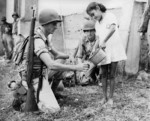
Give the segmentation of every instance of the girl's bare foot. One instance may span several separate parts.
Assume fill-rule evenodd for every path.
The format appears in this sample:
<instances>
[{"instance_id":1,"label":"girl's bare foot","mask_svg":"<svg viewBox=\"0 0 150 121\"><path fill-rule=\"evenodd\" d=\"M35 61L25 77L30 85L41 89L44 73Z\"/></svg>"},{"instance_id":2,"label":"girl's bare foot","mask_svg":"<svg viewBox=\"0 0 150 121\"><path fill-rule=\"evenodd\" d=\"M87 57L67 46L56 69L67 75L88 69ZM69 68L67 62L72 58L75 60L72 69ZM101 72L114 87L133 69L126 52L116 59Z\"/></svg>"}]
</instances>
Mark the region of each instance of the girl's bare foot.
<instances>
[{"instance_id":1,"label":"girl's bare foot","mask_svg":"<svg viewBox=\"0 0 150 121\"><path fill-rule=\"evenodd\" d=\"M104 98L100 101L101 105L103 105L108 101L106 100L108 99Z\"/></svg>"},{"instance_id":2,"label":"girl's bare foot","mask_svg":"<svg viewBox=\"0 0 150 121\"><path fill-rule=\"evenodd\" d=\"M109 107L113 107L113 99L110 98L107 102L107 104Z\"/></svg>"}]
</instances>

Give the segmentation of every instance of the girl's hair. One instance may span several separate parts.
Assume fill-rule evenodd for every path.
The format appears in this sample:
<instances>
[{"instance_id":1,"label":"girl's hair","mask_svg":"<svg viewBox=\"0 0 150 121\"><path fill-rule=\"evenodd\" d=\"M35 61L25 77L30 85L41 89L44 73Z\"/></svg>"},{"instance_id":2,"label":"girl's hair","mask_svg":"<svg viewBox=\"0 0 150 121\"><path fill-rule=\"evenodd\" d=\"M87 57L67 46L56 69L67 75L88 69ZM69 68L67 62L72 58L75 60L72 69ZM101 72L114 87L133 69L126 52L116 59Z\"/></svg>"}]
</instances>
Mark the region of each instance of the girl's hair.
<instances>
[{"instance_id":1,"label":"girl's hair","mask_svg":"<svg viewBox=\"0 0 150 121\"><path fill-rule=\"evenodd\" d=\"M88 12L94 9L95 11L97 6L100 8L101 12L104 12L102 13L106 12L107 9L106 8L103 4L95 2L91 2L87 7L86 11L88 15L90 13Z\"/></svg>"}]
</instances>

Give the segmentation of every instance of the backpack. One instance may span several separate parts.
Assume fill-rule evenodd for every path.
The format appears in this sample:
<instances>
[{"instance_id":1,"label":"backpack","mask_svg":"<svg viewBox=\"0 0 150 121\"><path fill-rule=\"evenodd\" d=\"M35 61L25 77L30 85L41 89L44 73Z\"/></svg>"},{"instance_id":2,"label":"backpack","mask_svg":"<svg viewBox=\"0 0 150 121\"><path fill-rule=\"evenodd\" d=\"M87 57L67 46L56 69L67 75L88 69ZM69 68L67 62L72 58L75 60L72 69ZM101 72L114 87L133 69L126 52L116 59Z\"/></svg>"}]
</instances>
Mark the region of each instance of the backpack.
<instances>
[{"instance_id":1,"label":"backpack","mask_svg":"<svg viewBox=\"0 0 150 121\"><path fill-rule=\"evenodd\" d=\"M13 60L15 61L15 64L19 66L24 59L24 56L27 56L28 51L28 47L29 43L28 45L29 40L29 36L25 38L21 35L19 35L19 40L17 44L16 45L16 52ZM43 41L47 43L47 39L44 35L40 29L37 29L36 34L35 33L34 38L40 38L38 37L42 38Z\"/></svg>"},{"instance_id":2,"label":"backpack","mask_svg":"<svg viewBox=\"0 0 150 121\"><path fill-rule=\"evenodd\" d=\"M18 36L20 37L19 40L16 45L16 52L14 56L14 59L13 59L16 65L20 65L23 60L23 56L26 48L27 46L27 44L29 40L29 36L25 38L22 36Z\"/></svg>"}]
</instances>

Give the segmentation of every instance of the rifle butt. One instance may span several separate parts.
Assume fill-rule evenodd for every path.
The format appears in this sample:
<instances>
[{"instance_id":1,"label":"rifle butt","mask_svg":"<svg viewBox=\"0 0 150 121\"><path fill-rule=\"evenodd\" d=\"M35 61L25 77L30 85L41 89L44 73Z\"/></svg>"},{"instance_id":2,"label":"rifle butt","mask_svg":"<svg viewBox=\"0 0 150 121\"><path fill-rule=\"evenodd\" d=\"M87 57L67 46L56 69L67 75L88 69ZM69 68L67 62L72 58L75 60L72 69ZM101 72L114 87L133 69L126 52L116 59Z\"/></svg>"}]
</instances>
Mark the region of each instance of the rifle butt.
<instances>
[{"instance_id":1,"label":"rifle butt","mask_svg":"<svg viewBox=\"0 0 150 121\"><path fill-rule=\"evenodd\" d=\"M28 88L27 97L26 104L24 110L24 112L31 112L38 111L38 107L37 103L35 99L34 91L33 87L29 87L31 88Z\"/></svg>"}]
</instances>

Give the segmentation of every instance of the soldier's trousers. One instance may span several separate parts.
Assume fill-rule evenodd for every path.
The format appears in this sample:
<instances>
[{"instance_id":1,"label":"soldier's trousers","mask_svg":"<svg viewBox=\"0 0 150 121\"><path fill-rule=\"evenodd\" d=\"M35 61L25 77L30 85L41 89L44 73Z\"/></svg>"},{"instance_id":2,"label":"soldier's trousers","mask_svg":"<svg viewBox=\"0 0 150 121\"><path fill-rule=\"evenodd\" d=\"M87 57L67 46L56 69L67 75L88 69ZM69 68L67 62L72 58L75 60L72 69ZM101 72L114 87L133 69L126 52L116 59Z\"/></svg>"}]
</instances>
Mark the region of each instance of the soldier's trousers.
<instances>
[{"instance_id":1,"label":"soldier's trousers","mask_svg":"<svg viewBox=\"0 0 150 121\"><path fill-rule=\"evenodd\" d=\"M39 97L38 108L42 111L46 113L54 113L60 110L60 107L57 101L51 88L51 86L48 81L48 70L47 70L44 75L42 81L42 88L39 93ZM36 100L37 98L37 93L39 81L39 76L38 78L34 78L32 81L33 87L34 87L35 95ZM22 80L22 84L28 91L28 87L27 84L25 80Z\"/></svg>"},{"instance_id":2,"label":"soldier's trousers","mask_svg":"<svg viewBox=\"0 0 150 121\"><path fill-rule=\"evenodd\" d=\"M2 37L2 42L4 47L4 51L5 53L6 59L11 59L13 51L13 47L14 47L12 35L8 34L3 34Z\"/></svg>"}]
</instances>

